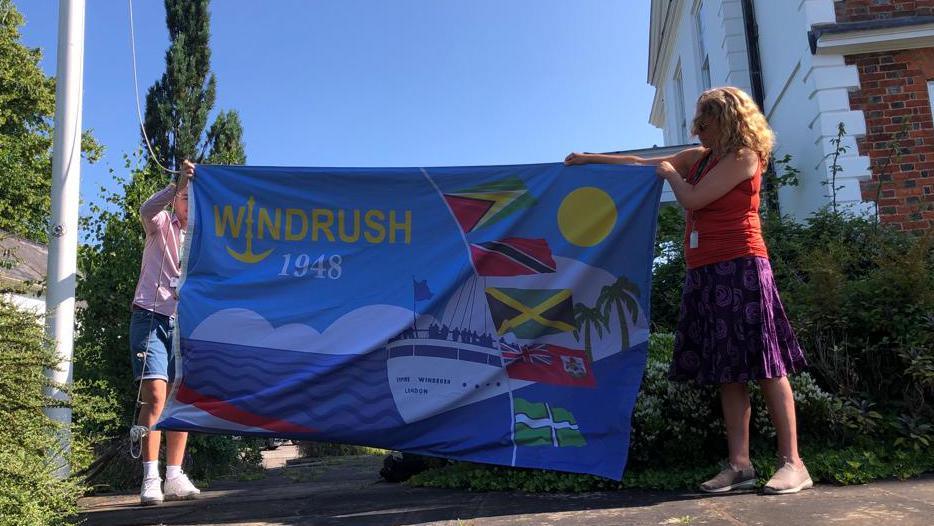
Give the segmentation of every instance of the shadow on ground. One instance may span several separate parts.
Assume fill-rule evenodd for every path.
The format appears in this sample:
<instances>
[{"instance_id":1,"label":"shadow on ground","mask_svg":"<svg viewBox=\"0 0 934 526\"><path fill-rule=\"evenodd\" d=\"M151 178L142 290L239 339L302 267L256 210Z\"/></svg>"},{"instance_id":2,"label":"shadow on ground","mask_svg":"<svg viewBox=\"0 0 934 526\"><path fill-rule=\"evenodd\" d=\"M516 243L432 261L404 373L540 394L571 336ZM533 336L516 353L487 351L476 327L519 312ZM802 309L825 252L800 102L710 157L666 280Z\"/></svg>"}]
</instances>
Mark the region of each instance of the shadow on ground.
<instances>
[{"instance_id":1,"label":"shadow on ground","mask_svg":"<svg viewBox=\"0 0 934 526\"><path fill-rule=\"evenodd\" d=\"M82 502L84 524L107 526L151 524L182 525L234 524L319 525L405 525L431 523L459 525L566 524L614 525L619 524L819 524L823 523L874 524L881 520L899 520L901 524L927 524L934 511L934 478L850 488L822 486L798 495L781 497L763 496L751 493L717 497L689 493L634 491L576 494L475 493L463 491L416 488L381 482L377 473L382 460L377 457L335 457L317 463L272 469L263 480L218 482L207 489L198 501L166 503L156 507L138 507L136 495L85 498Z\"/></svg>"}]
</instances>

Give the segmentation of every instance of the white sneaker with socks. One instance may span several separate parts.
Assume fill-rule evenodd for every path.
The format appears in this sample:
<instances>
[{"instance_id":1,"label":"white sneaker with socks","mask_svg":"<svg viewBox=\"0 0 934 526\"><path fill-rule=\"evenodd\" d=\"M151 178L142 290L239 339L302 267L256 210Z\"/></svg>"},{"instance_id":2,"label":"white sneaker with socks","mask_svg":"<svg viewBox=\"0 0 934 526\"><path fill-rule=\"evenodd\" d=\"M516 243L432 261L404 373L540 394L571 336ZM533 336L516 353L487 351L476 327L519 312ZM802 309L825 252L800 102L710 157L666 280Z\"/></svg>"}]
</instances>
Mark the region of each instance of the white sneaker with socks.
<instances>
[{"instance_id":1,"label":"white sneaker with socks","mask_svg":"<svg viewBox=\"0 0 934 526\"><path fill-rule=\"evenodd\" d=\"M163 503L164 497L161 485L162 481L161 478L155 477L143 479L140 494L140 501L141 505L155 505Z\"/></svg>"},{"instance_id":2,"label":"white sneaker with socks","mask_svg":"<svg viewBox=\"0 0 934 526\"><path fill-rule=\"evenodd\" d=\"M194 486L188 478L186 474L179 469L177 474L173 477L169 477L167 469L167 475L165 483L165 500L187 500L195 498L200 494L200 490Z\"/></svg>"}]
</instances>

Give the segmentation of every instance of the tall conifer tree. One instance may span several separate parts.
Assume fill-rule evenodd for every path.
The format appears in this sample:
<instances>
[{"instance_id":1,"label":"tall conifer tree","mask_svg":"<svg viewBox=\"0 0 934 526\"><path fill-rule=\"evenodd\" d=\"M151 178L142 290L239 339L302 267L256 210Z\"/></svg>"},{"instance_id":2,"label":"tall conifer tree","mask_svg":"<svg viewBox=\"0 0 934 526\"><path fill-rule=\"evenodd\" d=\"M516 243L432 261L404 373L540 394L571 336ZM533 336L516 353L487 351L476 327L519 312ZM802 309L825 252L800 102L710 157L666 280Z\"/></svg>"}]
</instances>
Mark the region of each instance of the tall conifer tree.
<instances>
[{"instance_id":1,"label":"tall conifer tree","mask_svg":"<svg viewBox=\"0 0 934 526\"><path fill-rule=\"evenodd\" d=\"M145 127L157 156L169 169L178 169L185 158L200 162L207 159L228 164L243 164L245 160L239 117L235 111L221 112L206 134L208 117L214 106L216 98L216 77L210 70L209 23L208 0L165 0L166 18L171 44L165 55L166 69L161 79L149 89L146 99Z\"/></svg>"}]
</instances>

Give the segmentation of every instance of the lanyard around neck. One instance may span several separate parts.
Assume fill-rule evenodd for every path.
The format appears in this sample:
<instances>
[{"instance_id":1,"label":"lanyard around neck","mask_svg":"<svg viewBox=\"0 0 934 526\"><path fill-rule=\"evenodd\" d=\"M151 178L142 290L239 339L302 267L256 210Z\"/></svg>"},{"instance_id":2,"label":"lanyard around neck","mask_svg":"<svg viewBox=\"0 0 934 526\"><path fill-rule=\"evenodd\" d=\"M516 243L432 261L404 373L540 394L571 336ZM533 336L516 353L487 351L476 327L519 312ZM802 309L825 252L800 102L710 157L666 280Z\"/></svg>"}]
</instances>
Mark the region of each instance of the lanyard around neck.
<instances>
[{"instance_id":1,"label":"lanyard around neck","mask_svg":"<svg viewBox=\"0 0 934 526\"><path fill-rule=\"evenodd\" d=\"M707 166L712 156L712 152L708 152L700 161L697 166L697 170L693 173L688 181L692 186L697 184L703 176Z\"/></svg>"}]
</instances>

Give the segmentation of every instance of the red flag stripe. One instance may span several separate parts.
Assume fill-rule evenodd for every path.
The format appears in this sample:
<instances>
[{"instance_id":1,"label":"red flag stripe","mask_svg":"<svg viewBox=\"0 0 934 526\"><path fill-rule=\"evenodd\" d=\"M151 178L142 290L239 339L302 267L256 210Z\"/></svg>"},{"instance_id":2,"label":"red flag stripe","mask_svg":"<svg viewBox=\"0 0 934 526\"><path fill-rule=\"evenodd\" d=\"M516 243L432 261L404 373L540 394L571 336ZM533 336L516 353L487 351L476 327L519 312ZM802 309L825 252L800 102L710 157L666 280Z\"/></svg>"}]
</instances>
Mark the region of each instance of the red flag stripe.
<instances>
[{"instance_id":1,"label":"red flag stripe","mask_svg":"<svg viewBox=\"0 0 934 526\"><path fill-rule=\"evenodd\" d=\"M183 382L177 390L176 399L181 402L192 405L219 418L240 424L286 434L291 433L314 433L315 429L300 426L284 420L276 419L256 414L243 410L228 402L201 393L188 387Z\"/></svg>"},{"instance_id":2,"label":"red flag stripe","mask_svg":"<svg viewBox=\"0 0 934 526\"><path fill-rule=\"evenodd\" d=\"M494 204L492 201L476 199L445 194L444 197L462 229L465 233L473 230L473 229Z\"/></svg>"}]
</instances>

